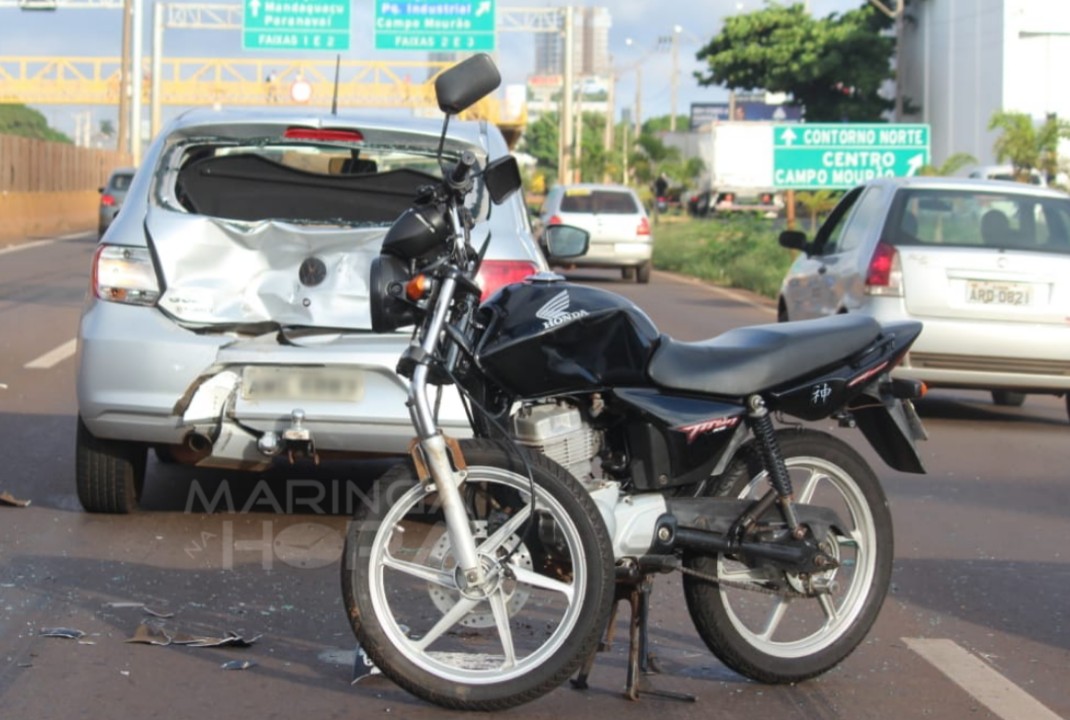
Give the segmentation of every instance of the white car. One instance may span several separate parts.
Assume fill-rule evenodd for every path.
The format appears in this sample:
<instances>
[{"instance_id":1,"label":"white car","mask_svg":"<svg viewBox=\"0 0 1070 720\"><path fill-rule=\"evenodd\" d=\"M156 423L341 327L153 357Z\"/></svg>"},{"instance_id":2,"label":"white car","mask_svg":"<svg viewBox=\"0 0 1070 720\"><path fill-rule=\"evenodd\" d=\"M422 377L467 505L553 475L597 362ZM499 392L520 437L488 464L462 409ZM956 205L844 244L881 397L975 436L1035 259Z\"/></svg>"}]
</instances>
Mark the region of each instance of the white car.
<instances>
[{"instance_id":1,"label":"white car","mask_svg":"<svg viewBox=\"0 0 1070 720\"><path fill-rule=\"evenodd\" d=\"M786 230L779 239L783 246L802 251L785 276L779 296L778 317L782 322L840 313L866 313L883 322L899 319L921 320L925 328L895 375L925 382L928 386L990 390L997 404L1020 405L1028 393L1068 394L1070 385L1070 195L1034 185L985 180L916 177L874 180L847 193L809 243L803 233Z\"/></svg>"},{"instance_id":2,"label":"white car","mask_svg":"<svg viewBox=\"0 0 1070 720\"><path fill-rule=\"evenodd\" d=\"M540 220L543 226L562 224L582 228L590 234L589 247L585 255L569 260L569 263L581 267L620 268L624 279L635 279L640 283L649 283L652 266L653 238L648 215L634 190L621 185L580 183L580 184L556 186L547 194L540 212Z\"/></svg>"},{"instance_id":3,"label":"white car","mask_svg":"<svg viewBox=\"0 0 1070 720\"><path fill-rule=\"evenodd\" d=\"M77 380L78 414L76 480L79 498L87 511L126 512L137 508L149 448L165 459L202 466L255 470L265 468L281 453L404 453L414 432L406 406L407 383L394 372L410 333L375 334L371 328L368 274L388 228L422 189L442 177L436 155L442 129L439 120L379 120L296 111L280 114L199 110L180 117L154 142L128 191L123 208L94 254L91 292L81 320ZM548 267L535 241L520 194L495 207L478 179L467 204L474 220L473 243L478 248L491 237L479 277L486 293ZM466 150L474 153L480 166L509 152L501 133L489 123L452 122L444 142L444 157L451 165ZM446 387L438 422L456 436L471 432L457 392Z\"/></svg>"}]
</instances>

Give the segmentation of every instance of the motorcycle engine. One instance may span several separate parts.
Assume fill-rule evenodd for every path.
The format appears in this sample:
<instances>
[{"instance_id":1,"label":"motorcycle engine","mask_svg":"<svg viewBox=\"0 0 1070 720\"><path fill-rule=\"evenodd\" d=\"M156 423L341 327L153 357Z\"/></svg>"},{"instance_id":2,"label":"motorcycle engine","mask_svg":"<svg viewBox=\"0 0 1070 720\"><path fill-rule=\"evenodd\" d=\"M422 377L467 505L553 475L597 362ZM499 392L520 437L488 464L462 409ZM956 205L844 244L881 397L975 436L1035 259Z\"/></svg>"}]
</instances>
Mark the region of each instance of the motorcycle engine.
<instances>
[{"instance_id":1,"label":"motorcycle engine","mask_svg":"<svg viewBox=\"0 0 1070 720\"><path fill-rule=\"evenodd\" d=\"M513 417L513 434L518 442L543 454L567 469L579 481L585 485L593 479L595 467L593 461L601 449L601 434L593 429L584 419L578 408L562 402L542 404L524 407Z\"/></svg>"}]
</instances>

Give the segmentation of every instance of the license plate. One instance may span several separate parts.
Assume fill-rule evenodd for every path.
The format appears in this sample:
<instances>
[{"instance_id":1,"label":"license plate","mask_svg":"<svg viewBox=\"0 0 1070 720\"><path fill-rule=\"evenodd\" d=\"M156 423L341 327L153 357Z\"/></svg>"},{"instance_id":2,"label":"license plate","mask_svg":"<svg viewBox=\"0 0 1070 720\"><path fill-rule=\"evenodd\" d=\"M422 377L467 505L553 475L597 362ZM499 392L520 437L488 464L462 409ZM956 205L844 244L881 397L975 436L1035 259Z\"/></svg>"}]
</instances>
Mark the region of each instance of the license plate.
<instances>
[{"instance_id":1,"label":"license plate","mask_svg":"<svg viewBox=\"0 0 1070 720\"><path fill-rule=\"evenodd\" d=\"M1027 306L1032 304L1033 298L1033 286L1027 283L982 281L968 281L966 288L966 302L972 304L1010 306Z\"/></svg>"},{"instance_id":2,"label":"license plate","mask_svg":"<svg viewBox=\"0 0 1070 720\"><path fill-rule=\"evenodd\" d=\"M244 369L242 377L242 396L244 400L259 401L324 401L355 402L361 399L363 388L361 369L355 368L292 367L268 366L251 366Z\"/></svg>"}]
</instances>

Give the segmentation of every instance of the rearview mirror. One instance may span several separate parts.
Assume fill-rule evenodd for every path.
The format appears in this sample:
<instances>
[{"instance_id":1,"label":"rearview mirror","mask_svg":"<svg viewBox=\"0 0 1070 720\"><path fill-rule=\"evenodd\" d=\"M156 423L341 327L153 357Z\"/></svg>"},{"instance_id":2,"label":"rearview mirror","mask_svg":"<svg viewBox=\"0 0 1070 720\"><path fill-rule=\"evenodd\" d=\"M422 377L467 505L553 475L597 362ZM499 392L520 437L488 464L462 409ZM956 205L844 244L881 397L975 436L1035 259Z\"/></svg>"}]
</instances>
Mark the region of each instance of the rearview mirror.
<instances>
[{"instance_id":1,"label":"rearview mirror","mask_svg":"<svg viewBox=\"0 0 1070 720\"><path fill-rule=\"evenodd\" d=\"M551 262L582 256L587 253L590 235L586 230L568 225L550 225L543 232L543 243L547 258Z\"/></svg>"},{"instance_id":2,"label":"rearview mirror","mask_svg":"<svg viewBox=\"0 0 1070 720\"><path fill-rule=\"evenodd\" d=\"M808 252L807 247L807 238L805 233L795 230L785 230L780 235L778 239L779 244L784 248L798 250L804 252Z\"/></svg>"},{"instance_id":3,"label":"rearview mirror","mask_svg":"<svg viewBox=\"0 0 1070 720\"><path fill-rule=\"evenodd\" d=\"M435 81L436 99L440 108L445 114L457 115L496 89L501 84L501 75L488 54L479 53L451 67L437 77Z\"/></svg>"},{"instance_id":4,"label":"rearview mirror","mask_svg":"<svg viewBox=\"0 0 1070 720\"><path fill-rule=\"evenodd\" d=\"M512 155L507 155L488 164L483 173L485 184L495 205L499 205L521 187L522 182L517 161Z\"/></svg>"}]
</instances>

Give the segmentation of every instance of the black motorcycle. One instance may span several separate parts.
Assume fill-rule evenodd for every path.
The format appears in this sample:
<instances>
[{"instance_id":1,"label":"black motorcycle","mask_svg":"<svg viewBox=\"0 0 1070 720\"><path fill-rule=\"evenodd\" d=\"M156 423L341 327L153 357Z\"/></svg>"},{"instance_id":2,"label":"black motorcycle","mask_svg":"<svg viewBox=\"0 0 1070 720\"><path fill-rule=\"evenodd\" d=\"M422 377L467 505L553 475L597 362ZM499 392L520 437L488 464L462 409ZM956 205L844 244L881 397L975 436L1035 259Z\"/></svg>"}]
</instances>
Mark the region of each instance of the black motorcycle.
<instances>
[{"instance_id":1,"label":"black motorcycle","mask_svg":"<svg viewBox=\"0 0 1070 720\"><path fill-rule=\"evenodd\" d=\"M615 294L543 273L504 288L481 305L475 278L483 253L469 244L472 217L465 204L477 185L499 203L521 186L512 156L478 166L472 153L445 159L442 183L426 189L390 229L371 271L372 322L379 333L414 324L414 337L397 368L410 381L409 404L416 435L409 459L388 472L349 526L342 569L344 601L359 644L383 673L414 694L448 708L495 711L538 698L575 673L581 687L605 632L611 635L617 599L632 601L628 695L638 696L640 671L647 668L646 623L652 577L680 571L694 627L718 659L747 677L770 683L794 682L820 674L843 660L872 627L887 591L893 560L892 521L885 496L873 471L854 449L832 436L783 419L838 419L841 425L859 428L885 462L900 471L923 472L913 441L924 434L910 401L923 387L889 377L922 328L917 322L882 325L862 315L740 328L703 343L682 343L659 333L643 311ZM439 76L435 92L447 121L496 88L500 77L489 56L476 55ZM467 404L474 440L444 437L436 425L434 395L454 385ZM589 239L584 230L559 225L545 228L545 249L553 262L584 254Z\"/></svg>"}]
</instances>

